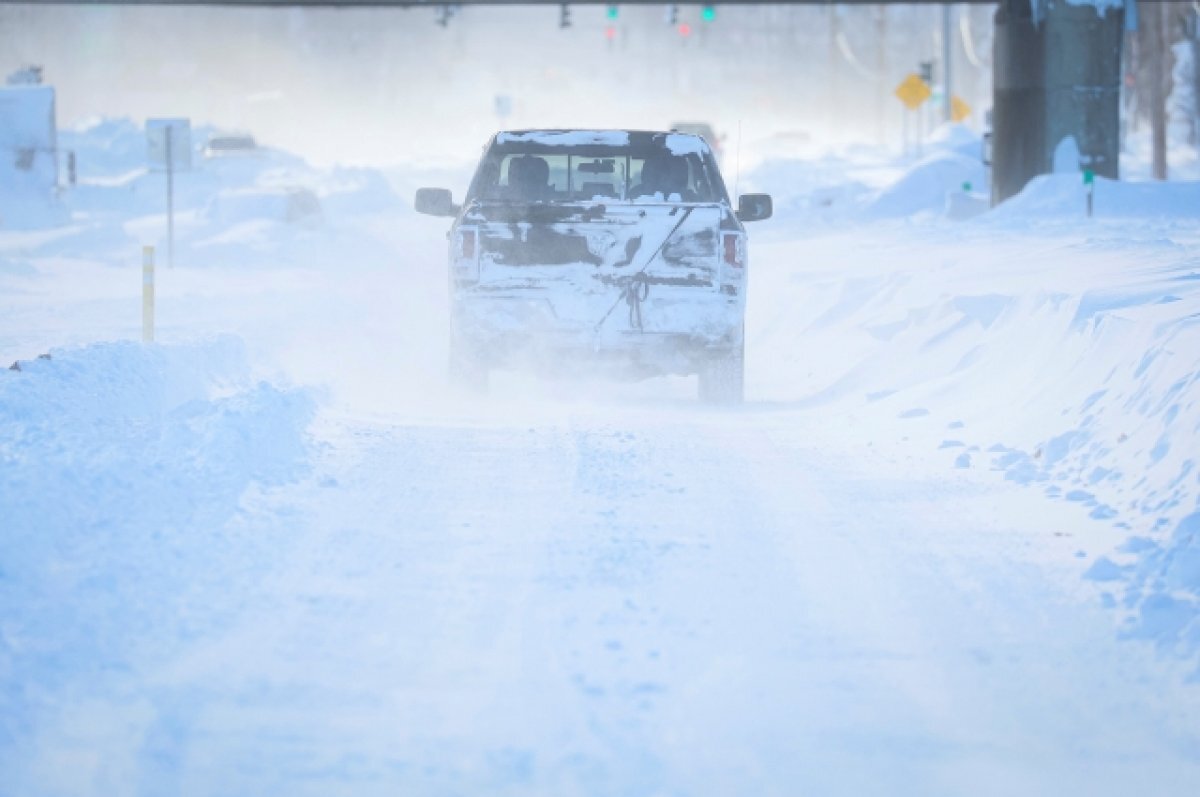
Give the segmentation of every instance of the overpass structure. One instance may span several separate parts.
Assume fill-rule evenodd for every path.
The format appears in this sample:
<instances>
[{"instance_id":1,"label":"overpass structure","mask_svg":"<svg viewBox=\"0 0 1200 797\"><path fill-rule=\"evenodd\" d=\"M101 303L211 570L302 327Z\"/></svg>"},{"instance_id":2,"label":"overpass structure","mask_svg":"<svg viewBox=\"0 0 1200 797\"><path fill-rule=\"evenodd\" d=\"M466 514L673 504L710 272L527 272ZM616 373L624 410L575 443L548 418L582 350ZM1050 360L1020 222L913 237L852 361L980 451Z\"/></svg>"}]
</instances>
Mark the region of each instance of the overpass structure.
<instances>
[{"instance_id":1,"label":"overpass structure","mask_svg":"<svg viewBox=\"0 0 1200 797\"><path fill-rule=\"evenodd\" d=\"M1116 179L1119 168L1119 117L1121 52L1124 30L1136 28L1136 0L960 0L975 4L996 4L993 64L992 200L995 205L1020 191L1031 178L1066 166L1089 170L1095 174ZM441 0L42 0L43 4L108 5L306 7L388 7L407 8L479 5L672 5L661 0L460 0L452 3ZM739 6L791 4L826 5L867 5L956 4L948 0L751 0L715 2L681 0L673 5Z\"/></svg>"}]
</instances>

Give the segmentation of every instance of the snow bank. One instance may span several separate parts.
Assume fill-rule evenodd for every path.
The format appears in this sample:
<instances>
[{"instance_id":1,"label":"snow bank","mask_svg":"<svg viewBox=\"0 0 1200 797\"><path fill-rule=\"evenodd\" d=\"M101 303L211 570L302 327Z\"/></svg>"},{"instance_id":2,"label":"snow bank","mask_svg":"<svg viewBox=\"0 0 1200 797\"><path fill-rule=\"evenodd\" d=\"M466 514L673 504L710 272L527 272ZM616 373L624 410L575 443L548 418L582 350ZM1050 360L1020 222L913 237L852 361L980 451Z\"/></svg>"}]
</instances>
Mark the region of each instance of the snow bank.
<instances>
[{"instance_id":1,"label":"snow bank","mask_svg":"<svg viewBox=\"0 0 1200 797\"><path fill-rule=\"evenodd\" d=\"M983 152L981 136L962 123L942 123L936 127L927 140L925 146L934 151L951 152L962 155L981 161Z\"/></svg>"},{"instance_id":2,"label":"snow bank","mask_svg":"<svg viewBox=\"0 0 1200 797\"><path fill-rule=\"evenodd\" d=\"M64 194L74 210L107 212L126 215L160 210L165 203L165 174L147 172L147 143L144 128L125 118L113 119L89 119L60 132L59 148L75 153L78 184ZM203 147L216 131L206 124L193 127L191 169L175 174L175 203L179 210L202 208L217 190L247 188L257 185L281 186L302 183L314 179L317 173L300 158L277 150L262 147L250 155L206 158Z\"/></svg>"},{"instance_id":3,"label":"snow bank","mask_svg":"<svg viewBox=\"0 0 1200 797\"><path fill-rule=\"evenodd\" d=\"M1200 216L1200 182L1129 182L1096 177L1093 201L1094 218L1178 219L1192 221ZM988 218L1002 221L1080 218L1086 214L1086 188L1080 174L1045 174L1036 177L1017 195L993 209Z\"/></svg>"},{"instance_id":4,"label":"snow bank","mask_svg":"<svg viewBox=\"0 0 1200 797\"><path fill-rule=\"evenodd\" d=\"M404 211L408 206L380 171L374 169L341 167L333 169L319 184L321 203L325 211L335 216L353 216L371 213L393 213Z\"/></svg>"},{"instance_id":5,"label":"snow bank","mask_svg":"<svg viewBox=\"0 0 1200 797\"><path fill-rule=\"evenodd\" d=\"M146 167L147 144L144 130L128 118L98 118L86 120L60 131L59 138L60 147L75 154L78 179L84 181L117 177Z\"/></svg>"},{"instance_id":6,"label":"snow bank","mask_svg":"<svg viewBox=\"0 0 1200 797\"><path fill-rule=\"evenodd\" d=\"M987 182L986 171L978 158L948 150L934 153L924 158L912 167L898 180L879 192L867 203L863 215L869 219L908 217L923 212L940 212L945 209L948 193L985 189Z\"/></svg>"},{"instance_id":7,"label":"snow bank","mask_svg":"<svg viewBox=\"0 0 1200 797\"><path fill-rule=\"evenodd\" d=\"M973 201L969 212L964 212L961 203L953 202L954 196L966 194L974 198L989 191L988 174L980 159L981 138L963 125L951 124L938 127L923 146L927 154L915 161L898 160L881 150L862 147L820 152L803 139L791 146L791 156L773 138L748 147L746 162L761 161L738 180L726 173L730 191L738 181L742 190L770 192L775 200L776 224L807 223L817 225L922 217L960 219L977 214Z\"/></svg>"},{"instance_id":8,"label":"snow bank","mask_svg":"<svg viewBox=\"0 0 1200 797\"><path fill-rule=\"evenodd\" d=\"M990 173L980 160L981 144L979 136L961 124L941 125L923 145L929 154L901 169L879 153L806 153L793 157L775 157L761 163L741 178L742 190L766 191L775 197L776 224L806 223L819 226L831 223L858 223L866 221L908 219L957 221L980 216L986 222L1057 223L1086 216L1086 187L1078 169L1036 177L1016 196L989 211ZM1193 220L1200 217L1200 181L1116 181L1097 176L1093 196L1093 217L1099 219L1160 219ZM769 225L762 230L771 235Z\"/></svg>"},{"instance_id":9,"label":"snow bank","mask_svg":"<svg viewBox=\"0 0 1200 797\"><path fill-rule=\"evenodd\" d=\"M11 745L40 711L54 711L30 685L49 688L124 666L133 640L199 633L190 623L189 596L199 584L212 581L208 566L232 550L227 534L250 486L282 484L302 474L307 458L306 428L315 407L306 392L283 389L251 379L239 339L226 338L210 343L170 347L115 343L52 352L53 359L22 361L19 370L0 370L0 515L3 519L4 544L0 551L0 605L22 609L4 614L0 637L0 770L15 771L3 761L22 752ZM224 561L221 574L251 573L252 562L236 568Z\"/></svg>"},{"instance_id":10,"label":"snow bank","mask_svg":"<svg viewBox=\"0 0 1200 797\"><path fill-rule=\"evenodd\" d=\"M343 267L348 263L375 263L395 258L386 240L403 220L407 207L382 171L363 168L314 169L297 156L263 147L247 154L205 158L202 148L215 131L204 125L194 128L192 169L174 175L176 265L183 267ZM80 183L63 192L58 216L43 223L62 227L62 233L32 242L22 254L41 257L75 257L118 264L137 257L143 243L166 247L166 175L146 170L146 143L144 129L127 119L92 119L62 133L62 147L76 153Z\"/></svg>"},{"instance_id":11,"label":"snow bank","mask_svg":"<svg viewBox=\"0 0 1200 797\"><path fill-rule=\"evenodd\" d=\"M253 220L266 220L285 223L294 223L309 227L317 226L321 218L321 206L314 193L304 189L262 188L243 188L218 192L209 202L204 210L205 218L218 225L226 226Z\"/></svg>"},{"instance_id":12,"label":"snow bank","mask_svg":"<svg viewBox=\"0 0 1200 797\"><path fill-rule=\"evenodd\" d=\"M872 194L872 185L861 179L855 179L844 160L831 155L815 159L775 157L768 159L740 178L725 172L728 192L761 192L770 194L774 202L774 219L756 230L769 234L772 230L799 223L820 223L851 218L857 214L864 199Z\"/></svg>"},{"instance_id":13,"label":"snow bank","mask_svg":"<svg viewBox=\"0 0 1200 797\"><path fill-rule=\"evenodd\" d=\"M1132 537L1122 548L1122 553L1142 556L1135 564L1124 566L1109 564L1114 578L1119 578L1131 569L1130 584L1122 601L1127 610L1126 632L1129 637L1154 640L1161 648L1181 656L1194 656L1200 649L1200 511L1194 511L1186 516L1177 524L1168 538L1161 542L1141 536ZM1103 580L1103 573L1091 571L1091 577Z\"/></svg>"},{"instance_id":14,"label":"snow bank","mask_svg":"<svg viewBox=\"0 0 1200 797\"><path fill-rule=\"evenodd\" d=\"M69 219L69 211L51 197L4 194L0 194L0 229L19 230L33 230L46 229L66 223Z\"/></svg>"},{"instance_id":15,"label":"snow bank","mask_svg":"<svg viewBox=\"0 0 1200 797\"><path fill-rule=\"evenodd\" d=\"M1056 425L1055 434L1043 434L1035 445L1010 447L999 440L987 448L994 468L1004 472L1006 478L1041 489L1050 498L1077 503L1094 520L1113 523L1133 536L1115 553L1097 560L1086 576L1096 581L1115 582L1116 592L1107 599L1120 603L1128 635L1154 639L1160 646L1188 657L1200 654L1200 482L1196 458L1200 448L1200 315L1188 311L1198 306L1194 269L1179 269L1162 288L1088 290L1065 306L1073 311L1068 326L1047 332L1042 344L1053 343L1063 354L1050 360L1036 387L1056 400L1040 411L1057 410L1053 423L1045 416L1035 422L1042 430ZM1011 314L1016 323L1029 322Z\"/></svg>"},{"instance_id":16,"label":"snow bank","mask_svg":"<svg viewBox=\"0 0 1200 797\"><path fill-rule=\"evenodd\" d=\"M902 436L940 450L948 469L991 471L1078 511L1080 525L1069 530L1087 557L1079 561L1103 599L1119 610L1124 630L1200 664L1200 534L1196 533L1200 494L1200 282L1195 253L1197 224L1189 185L1108 185L1100 187L1137 197L1128 210L1171 209L1176 215L1158 220L1130 216L1106 220L1073 219L1052 202L1027 212L992 212L987 223L931 225L867 234L860 230L807 237L799 259L793 244L758 244L755 263L798 261L795 267L777 274L758 268L748 321L748 370L766 400L853 417L875 443ZM1026 203L1062 181L1047 177L1019 199ZM1061 214L1039 234L1029 231L1037 219Z\"/></svg>"}]
</instances>

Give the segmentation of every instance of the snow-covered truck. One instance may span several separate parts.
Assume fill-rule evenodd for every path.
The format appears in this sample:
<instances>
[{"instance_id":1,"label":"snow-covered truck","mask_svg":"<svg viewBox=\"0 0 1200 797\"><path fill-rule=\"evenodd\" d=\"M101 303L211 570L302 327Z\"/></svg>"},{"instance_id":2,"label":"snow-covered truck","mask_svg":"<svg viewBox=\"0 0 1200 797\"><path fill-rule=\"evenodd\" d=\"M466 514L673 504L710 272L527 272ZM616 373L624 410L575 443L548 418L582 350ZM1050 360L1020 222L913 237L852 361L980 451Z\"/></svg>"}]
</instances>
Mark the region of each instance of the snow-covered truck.
<instances>
[{"instance_id":1,"label":"snow-covered truck","mask_svg":"<svg viewBox=\"0 0 1200 797\"><path fill-rule=\"evenodd\" d=\"M497 133L489 142L461 206L446 188L419 188L414 206L421 213L455 218L448 235L451 308L451 376L461 383L483 389L491 369L581 370L635 378L672 374L697 375L701 400L731 404L742 400L744 364L743 326L748 278L745 222L770 218L773 203L767 194L745 194L734 210L711 149L700 136L670 132L575 130L529 130Z\"/></svg>"}]
</instances>

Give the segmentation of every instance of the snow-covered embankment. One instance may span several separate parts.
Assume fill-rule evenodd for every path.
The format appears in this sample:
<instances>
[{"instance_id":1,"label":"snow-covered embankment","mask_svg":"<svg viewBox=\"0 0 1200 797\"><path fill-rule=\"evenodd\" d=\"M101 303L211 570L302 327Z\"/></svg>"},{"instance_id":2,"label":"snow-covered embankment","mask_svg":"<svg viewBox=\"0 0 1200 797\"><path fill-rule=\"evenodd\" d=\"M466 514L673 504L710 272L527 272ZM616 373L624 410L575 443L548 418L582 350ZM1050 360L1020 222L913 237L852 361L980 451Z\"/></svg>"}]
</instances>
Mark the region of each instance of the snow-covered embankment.
<instances>
[{"instance_id":1,"label":"snow-covered embankment","mask_svg":"<svg viewBox=\"0 0 1200 797\"><path fill-rule=\"evenodd\" d=\"M227 337L204 343L166 347L114 342L52 352L52 359L21 361L18 368L0 372L0 505L3 509L4 555L0 577L0 606L20 608L0 617L0 745L10 755L20 752L9 745L35 742L21 729L40 725L34 718L58 710L48 695L62 695L124 670L135 660L152 660L184 639L202 636L221 609L212 602L229 601L283 550L282 539L250 538L241 519L253 514L257 493L303 474L308 456L305 432L315 406L307 391L280 388L251 378L239 340ZM198 598L206 608L201 616L192 612Z\"/></svg>"}]
</instances>

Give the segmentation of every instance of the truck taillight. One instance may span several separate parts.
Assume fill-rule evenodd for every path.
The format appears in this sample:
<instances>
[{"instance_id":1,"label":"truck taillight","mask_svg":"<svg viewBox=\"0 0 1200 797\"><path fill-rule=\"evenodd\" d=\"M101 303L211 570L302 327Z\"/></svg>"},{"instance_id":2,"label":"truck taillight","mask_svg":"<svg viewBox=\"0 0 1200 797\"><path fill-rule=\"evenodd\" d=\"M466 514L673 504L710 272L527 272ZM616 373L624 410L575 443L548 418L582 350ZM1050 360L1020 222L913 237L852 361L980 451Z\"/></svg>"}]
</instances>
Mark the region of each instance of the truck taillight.
<instances>
[{"instance_id":1,"label":"truck taillight","mask_svg":"<svg viewBox=\"0 0 1200 797\"><path fill-rule=\"evenodd\" d=\"M725 233L723 236L723 257L724 263L734 268L743 268L745 264L744 252L744 248L741 235L734 233Z\"/></svg>"},{"instance_id":2,"label":"truck taillight","mask_svg":"<svg viewBox=\"0 0 1200 797\"><path fill-rule=\"evenodd\" d=\"M459 245L460 257L464 259L474 259L476 252L477 235L475 230L460 230L459 235Z\"/></svg>"}]
</instances>

